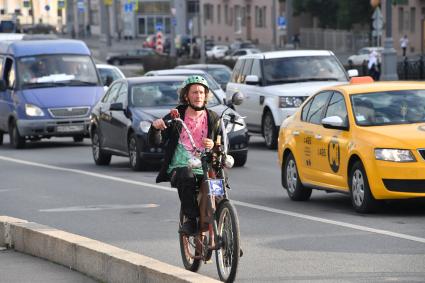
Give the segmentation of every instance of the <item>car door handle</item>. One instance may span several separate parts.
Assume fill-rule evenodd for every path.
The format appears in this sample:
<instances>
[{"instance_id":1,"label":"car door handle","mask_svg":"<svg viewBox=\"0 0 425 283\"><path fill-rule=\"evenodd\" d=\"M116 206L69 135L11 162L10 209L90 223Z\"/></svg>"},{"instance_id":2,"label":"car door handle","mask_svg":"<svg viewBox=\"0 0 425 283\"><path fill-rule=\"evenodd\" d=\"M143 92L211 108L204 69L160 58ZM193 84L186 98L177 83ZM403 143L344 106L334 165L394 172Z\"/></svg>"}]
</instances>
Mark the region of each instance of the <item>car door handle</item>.
<instances>
[{"instance_id":1,"label":"car door handle","mask_svg":"<svg viewBox=\"0 0 425 283\"><path fill-rule=\"evenodd\" d=\"M320 140L322 139L322 136L319 134L315 134L315 139Z\"/></svg>"},{"instance_id":2,"label":"car door handle","mask_svg":"<svg viewBox=\"0 0 425 283\"><path fill-rule=\"evenodd\" d=\"M297 136L301 133L298 131L294 131L291 133L295 136Z\"/></svg>"}]
</instances>

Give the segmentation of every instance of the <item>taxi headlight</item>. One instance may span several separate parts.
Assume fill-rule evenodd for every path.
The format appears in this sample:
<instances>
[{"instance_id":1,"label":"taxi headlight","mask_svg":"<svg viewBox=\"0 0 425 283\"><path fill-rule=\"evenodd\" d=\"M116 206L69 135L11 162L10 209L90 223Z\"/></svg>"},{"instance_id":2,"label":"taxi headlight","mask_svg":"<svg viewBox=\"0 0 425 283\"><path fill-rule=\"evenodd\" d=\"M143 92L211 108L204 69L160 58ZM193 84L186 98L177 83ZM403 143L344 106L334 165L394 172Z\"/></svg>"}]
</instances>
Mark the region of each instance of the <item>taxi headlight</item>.
<instances>
[{"instance_id":1,"label":"taxi headlight","mask_svg":"<svg viewBox=\"0 0 425 283\"><path fill-rule=\"evenodd\" d=\"M229 122L226 127L226 133L230 133L231 131L235 132L244 129L246 126L245 122L243 118L238 118L234 120L237 123L233 123Z\"/></svg>"},{"instance_id":2,"label":"taxi headlight","mask_svg":"<svg viewBox=\"0 0 425 283\"><path fill-rule=\"evenodd\" d=\"M375 158L378 160L388 161L399 162L415 162L416 160L410 150L402 149L375 149Z\"/></svg>"},{"instance_id":3,"label":"taxi headlight","mask_svg":"<svg viewBox=\"0 0 425 283\"><path fill-rule=\"evenodd\" d=\"M141 131L145 133L149 133L148 132L151 126L151 122L147 121L141 121L139 126L140 126Z\"/></svg>"},{"instance_id":4,"label":"taxi headlight","mask_svg":"<svg viewBox=\"0 0 425 283\"><path fill-rule=\"evenodd\" d=\"M44 116L44 112L37 106L30 104L25 104L25 111L27 116Z\"/></svg>"},{"instance_id":5,"label":"taxi headlight","mask_svg":"<svg viewBox=\"0 0 425 283\"><path fill-rule=\"evenodd\" d=\"M300 107L304 100L304 97L296 96L297 97L287 96L280 96L279 99L279 108L295 108Z\"/></svg>"}]
</instances>

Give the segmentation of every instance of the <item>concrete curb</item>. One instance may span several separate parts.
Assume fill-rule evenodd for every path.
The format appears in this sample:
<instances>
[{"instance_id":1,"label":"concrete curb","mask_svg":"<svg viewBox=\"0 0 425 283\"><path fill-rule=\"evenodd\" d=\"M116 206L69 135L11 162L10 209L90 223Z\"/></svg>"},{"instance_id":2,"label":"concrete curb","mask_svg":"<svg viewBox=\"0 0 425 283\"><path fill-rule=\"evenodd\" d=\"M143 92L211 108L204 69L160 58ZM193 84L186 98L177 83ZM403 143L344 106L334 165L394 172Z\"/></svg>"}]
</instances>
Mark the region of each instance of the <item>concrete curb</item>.
<instances>
[{"instance_id":1,"label":"concrete curb","mask_svg":"<svg viewBox=\"0 0 425 283\"><path fill-rule=\"evenodd\" d=\"M163 263L154 259L88 238L62 231L43 225L16 218L5 216L0 216L0 246L6 246L15 250L51 261L65 266L94 278L103 282L201 282L205 283L218 281L202 275L188 271L184 269Z\"/></svg>"}]
</instances>

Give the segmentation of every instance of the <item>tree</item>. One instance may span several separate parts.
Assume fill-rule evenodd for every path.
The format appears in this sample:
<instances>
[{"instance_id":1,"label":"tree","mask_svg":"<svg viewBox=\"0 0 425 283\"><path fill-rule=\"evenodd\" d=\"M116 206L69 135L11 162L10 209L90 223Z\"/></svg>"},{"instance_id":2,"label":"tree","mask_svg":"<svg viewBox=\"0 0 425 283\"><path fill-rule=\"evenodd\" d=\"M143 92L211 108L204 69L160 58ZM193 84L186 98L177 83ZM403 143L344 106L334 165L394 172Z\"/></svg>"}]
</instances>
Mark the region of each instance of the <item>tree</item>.
<instances>
[{"instance_id":1,"label":"tree","mask_svg":"<svg viewBox=\"0 0 425 283\"><path fill-rule=\"evenodd\" d=\"M299 15L302 13L308 13L319 19L319 26L322 28L345 29L351 29L354 24L370 25L370 20L373 10L370 4L370 0L358 0L354 1L350 0L299 0L293 1L294 9L294 15Z\"/></svg>"}]
</instances>

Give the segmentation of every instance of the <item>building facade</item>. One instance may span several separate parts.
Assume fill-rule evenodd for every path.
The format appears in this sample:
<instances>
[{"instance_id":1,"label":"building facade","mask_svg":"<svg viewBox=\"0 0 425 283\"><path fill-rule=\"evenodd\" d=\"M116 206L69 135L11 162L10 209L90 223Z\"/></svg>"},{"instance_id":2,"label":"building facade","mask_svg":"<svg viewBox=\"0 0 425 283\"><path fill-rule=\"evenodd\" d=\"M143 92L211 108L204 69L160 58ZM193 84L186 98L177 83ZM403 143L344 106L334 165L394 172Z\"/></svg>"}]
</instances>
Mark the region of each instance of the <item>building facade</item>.
<instances>
[{"instance_id":1,"label":"building facade","mask_svg":"<svg viewBox=\"0 0 425 283\"><path fill-rule=\"evenodd\" d=\"M408 35L409 43L406 56L417 54L423 54L425 50L425 0L397 0L396 5L392 5L392 36L394 44L394 47L397 51L398 56L402 54L402 50L400 44L400 40L404 35ZM384 22L386 19L386 7L387 1L382 0L381 3ZM383 37L385 38L385 31L384 29Z\"/></svg>"}]
</instances>

